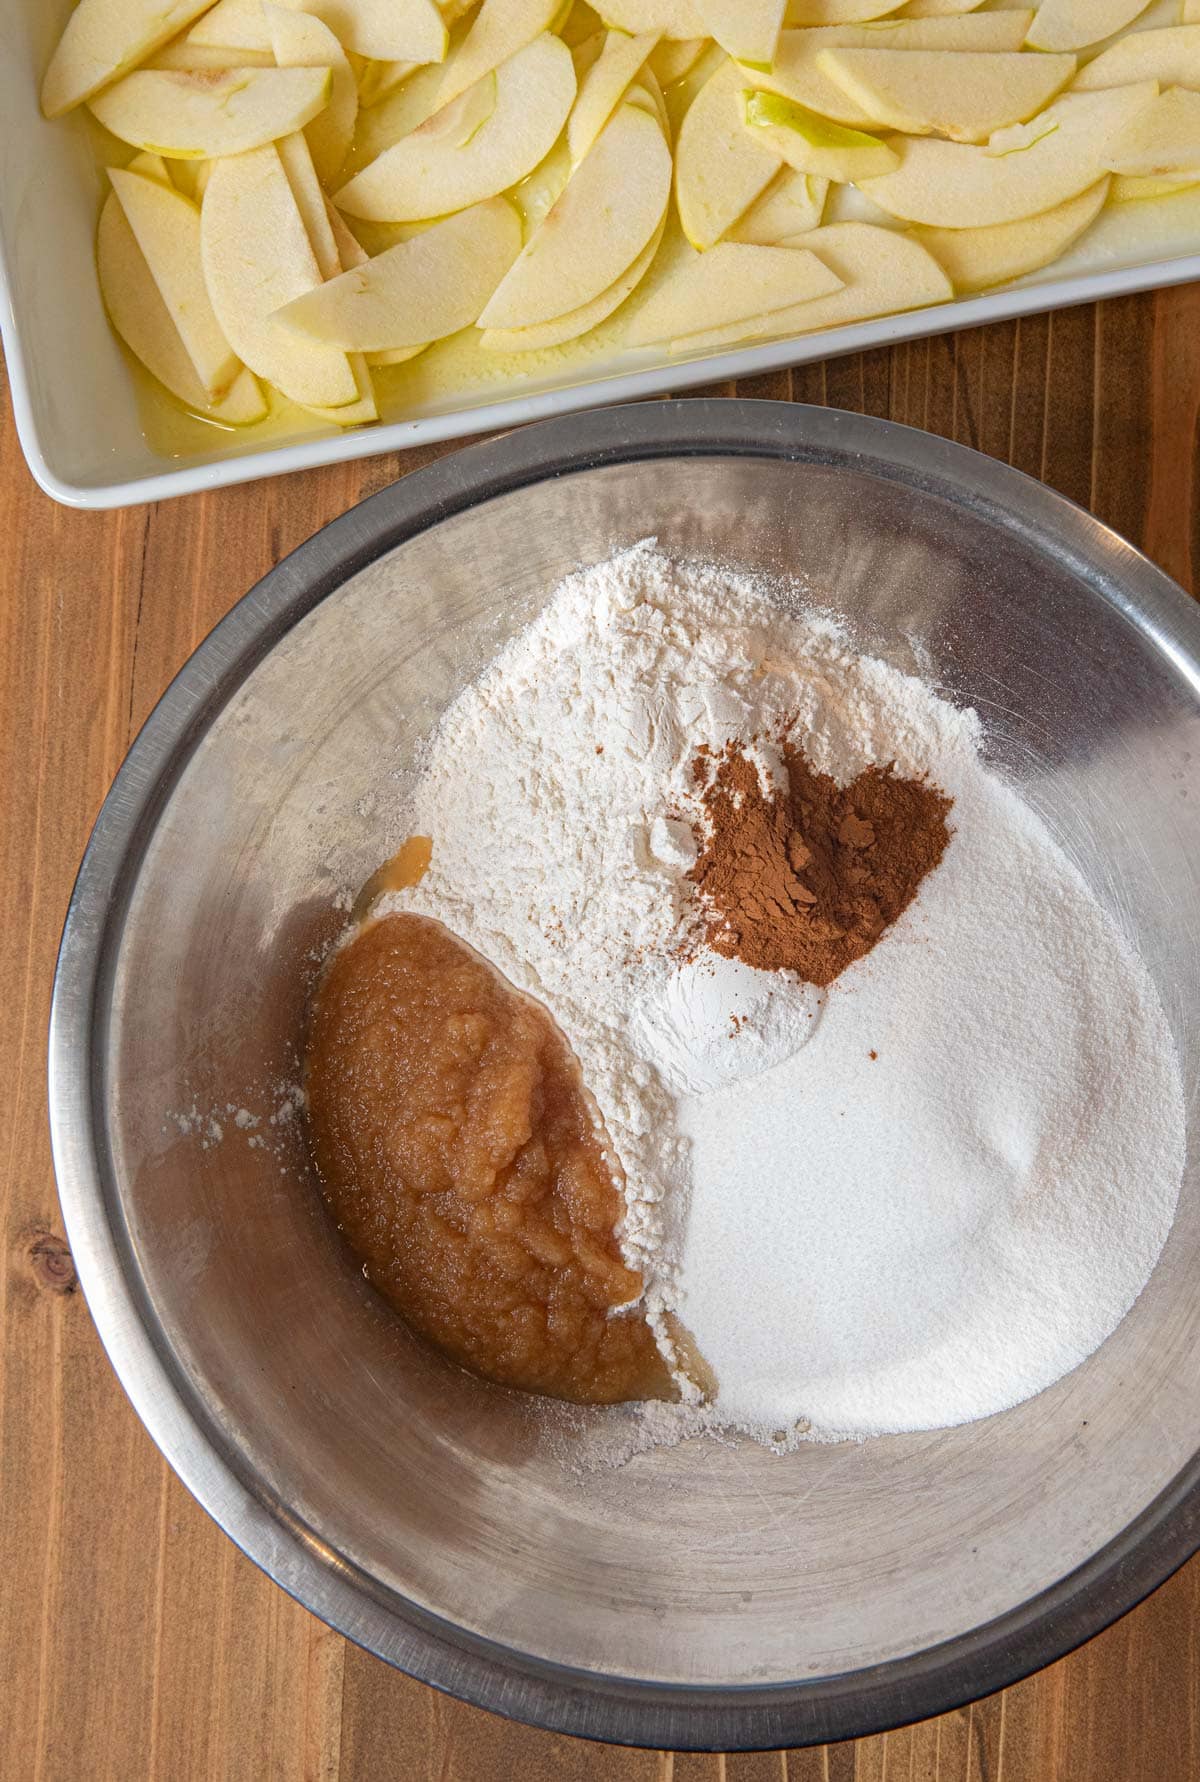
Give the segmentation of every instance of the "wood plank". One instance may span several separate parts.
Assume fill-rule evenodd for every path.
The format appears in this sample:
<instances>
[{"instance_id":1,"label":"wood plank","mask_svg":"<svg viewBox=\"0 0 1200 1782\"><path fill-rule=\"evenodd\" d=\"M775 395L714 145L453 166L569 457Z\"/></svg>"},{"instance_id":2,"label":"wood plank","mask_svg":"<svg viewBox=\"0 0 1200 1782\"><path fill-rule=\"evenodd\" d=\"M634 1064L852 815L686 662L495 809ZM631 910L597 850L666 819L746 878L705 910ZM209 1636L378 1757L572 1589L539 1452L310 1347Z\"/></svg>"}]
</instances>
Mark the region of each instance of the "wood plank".
<instances>
[{"instance_id":1,"label":"wood plank","mask_svg":"<svg viewBox=\"0 0 1200 1782\"><path fill-rule=\"evenodd\" d=\"M576 1742L505 1724L405 1679L331 1633L266 1581L213 1526L162 1463L120 1392L95 1337L62 1240L45 1132L44 1037L55 947L74 871L91 823L128 742L185 656L251 582L327 520L449 445L114 514L70 513L40 496L22 464L6 400L0 434L0 867L13 916L0 939L0 1054L7 1068L0 1106L4 1263L0 1276L0 1573L6 1584L0 1627L0 1776L19 1778L278 1778L280 1782L543 1782L1153 1782L1187 1782L1200 1774L1200 1560L1110 1632L1053 1668L987 1702L855 1745L722 1758L633 1752ZM837 405L932 429L1015 464L1089 506L1193 590L1200 560L1200 288L1189 287L796 368L737 385L744 396Z\"/></svg>"}]
</instances>

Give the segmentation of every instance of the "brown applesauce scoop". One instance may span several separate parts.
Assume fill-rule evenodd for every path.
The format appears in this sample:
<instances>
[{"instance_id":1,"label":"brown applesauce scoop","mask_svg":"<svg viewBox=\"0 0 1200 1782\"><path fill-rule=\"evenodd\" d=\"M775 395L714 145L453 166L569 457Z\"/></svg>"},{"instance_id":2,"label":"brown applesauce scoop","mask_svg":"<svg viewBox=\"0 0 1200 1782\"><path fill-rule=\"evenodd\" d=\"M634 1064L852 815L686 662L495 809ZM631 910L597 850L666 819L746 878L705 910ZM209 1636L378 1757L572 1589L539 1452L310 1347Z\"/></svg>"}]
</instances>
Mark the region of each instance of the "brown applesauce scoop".
<instances>
[{"instance_id":1,"label":"brown applesauce scoop","mask_svg":"<svg viewBox=\"0 0 1200 1782\"><path fill-rule=\"evenodd\" d=\"M622 1258L615 1231L624 1207L616 1166L568 1041L543 1007L511 986L496 969L434 919L395 913L370 923L336 955L318 991L312 1012L306 1066L310 1133L323 1192L366 1276L416 1330L466 1369L505 1386L585 1404L678 1396L638 1301L644 1283Z\"/></svg>"}]
</instances>

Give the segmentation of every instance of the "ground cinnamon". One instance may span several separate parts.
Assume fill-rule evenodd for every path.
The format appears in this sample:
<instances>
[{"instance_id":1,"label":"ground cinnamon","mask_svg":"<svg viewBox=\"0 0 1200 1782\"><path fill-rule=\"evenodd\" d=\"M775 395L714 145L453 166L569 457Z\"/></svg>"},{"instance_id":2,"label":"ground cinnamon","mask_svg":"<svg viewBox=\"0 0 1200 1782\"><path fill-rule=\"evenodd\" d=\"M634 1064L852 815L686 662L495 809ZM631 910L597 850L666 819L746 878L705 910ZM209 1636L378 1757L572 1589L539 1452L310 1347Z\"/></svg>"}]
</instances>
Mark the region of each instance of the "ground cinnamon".
<instances>
[{"instance_id":1,"label":"ground cinnamon","mask_svg":"<svg viewBox=\"0 0 1200 1782\"><path fill-rule=\"evenodd\" d=\"M938 864L951 837L946 820L952 801L928 781L901 778L890 768L870 767L845 788L810 765L800 750L785 742L782 750L788 785L765 793L757 766L738 743L730 743L719 757L698 756L695 767L708 826L697 828L698 859L690 872L706 913L706 939L715 951L764 970L787 970L820 987L829 984L852 962L866 954L912 900L923 877Z\"/></svg>"}]
</instances>

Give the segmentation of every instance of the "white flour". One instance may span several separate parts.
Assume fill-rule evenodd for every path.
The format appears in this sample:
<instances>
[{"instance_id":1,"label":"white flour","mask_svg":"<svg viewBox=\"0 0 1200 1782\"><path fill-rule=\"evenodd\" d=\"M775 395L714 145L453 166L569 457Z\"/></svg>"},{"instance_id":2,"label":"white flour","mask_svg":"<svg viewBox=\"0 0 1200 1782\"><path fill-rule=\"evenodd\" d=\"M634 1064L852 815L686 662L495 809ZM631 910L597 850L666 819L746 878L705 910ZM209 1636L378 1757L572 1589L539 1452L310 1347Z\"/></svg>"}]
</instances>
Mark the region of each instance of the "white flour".
<instances>
[{"instance_id":1,"label":"white flour","mask_svg":"<svg viewBox=\"0 0 1200 1782\"><path fill-rule=\"evenodd\" d=\"M549 1007L573 1044L627 1178L626 1255L644 1273L652 1322L676 1305L719 1381L717 1415L770 1433L804 1419L824 1434L926 1428L971 1419L1020 1401L1078 1363L1116 1326L1146 1280L1168 1231L1182 1169L1183 1115L1178 1073L1164 1019L1143 970L1036 818L978 765L978 723L915 680L858 653L830 620L786 613L723 570L674 565L646 544L567 581L543 613L453 705L432 742L407 825L434 838L432 866L421 884L381 905L435 915ZM825 992L713 958L682 968L674 950L689 911L694 752L779 731L785 720L815 766L844 783L872 762L932 778L955 797L952 845L911 908L870 954ZM773 750L762 746L759 772L773 775Z\"/></svg>"}]
</instances>

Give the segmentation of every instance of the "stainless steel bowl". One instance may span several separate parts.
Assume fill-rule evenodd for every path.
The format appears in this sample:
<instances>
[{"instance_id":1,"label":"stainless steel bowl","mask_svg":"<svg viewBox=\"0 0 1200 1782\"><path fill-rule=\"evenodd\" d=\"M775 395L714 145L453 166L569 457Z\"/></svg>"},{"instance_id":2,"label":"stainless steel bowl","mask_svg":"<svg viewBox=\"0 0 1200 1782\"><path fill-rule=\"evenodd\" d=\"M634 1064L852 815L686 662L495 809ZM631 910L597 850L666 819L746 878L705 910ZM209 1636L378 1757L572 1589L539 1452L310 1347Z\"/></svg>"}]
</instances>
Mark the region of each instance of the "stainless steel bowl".
<instances>
[{"instance_id":1,"label":"stainless steel bowl","mask_svg":"<svg viewBox=\"0 0 1200 1782\"><path fill-rule=\"evenodd\" d=\"M867 1733L989 1692L1059 1655L1132 1605L1200 1545L1200 1181L1194 1140L1178 1222L1152 1280L1124 1324L1085 1365L1028 1405L962 1429L773 1455L753 1446L683 1445L610 1470L588 1467L629 1411L549 1419L456 1373L408 1339L341 1251L312 1188L286 1097L311 961L341 920L333 904L398 842L398 808L415 749L456 691L541 604L563 573L653 532L669 548L799 577L878 653L928 673L987 719L994 758L1036 804L1140 949L1163 995L1195 1094L1200 1020L1200 612L1149 562L1084 513L1032 481L964 448L880 421L787 404L693 401L622 408L560 420L468 450L401 481L328 527L265 578L197 650L136 741L97 823L70 909L56 983L51 1036L51 1109L58 1181L76 1265L103 1340L137 1411L184 1482L246 1552L315 1613L407 1672L489 1708L574 1734L667 1748L763 1748Z\"/></svg>"}]
</instances>

